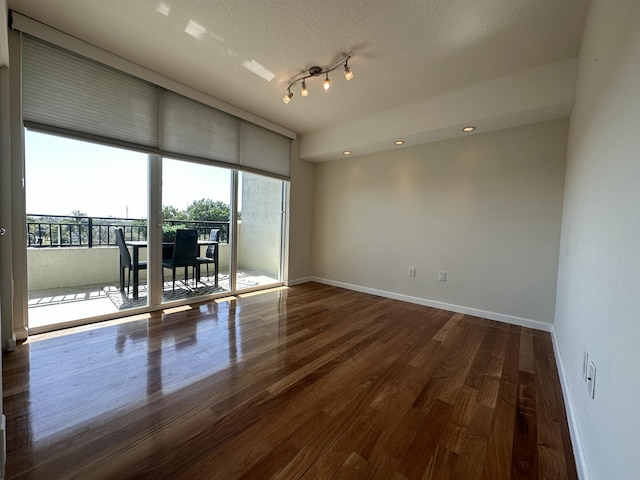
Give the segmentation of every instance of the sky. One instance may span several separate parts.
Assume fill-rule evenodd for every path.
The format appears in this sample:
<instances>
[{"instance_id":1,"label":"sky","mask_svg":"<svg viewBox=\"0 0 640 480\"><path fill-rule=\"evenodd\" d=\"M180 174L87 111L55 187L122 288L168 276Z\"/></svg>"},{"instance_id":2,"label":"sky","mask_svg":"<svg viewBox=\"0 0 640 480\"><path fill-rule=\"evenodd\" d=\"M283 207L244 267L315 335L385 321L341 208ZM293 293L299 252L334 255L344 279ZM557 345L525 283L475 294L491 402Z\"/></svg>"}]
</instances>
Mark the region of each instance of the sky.
<instances>
[{"instance_id":1,"label":"sky","mask_svg":"<svg viewBox=\"0 0 640 480\"><path fill-rule=\"evenodd\" d=\"M27 130L25 135L25 182L27 215L68 215L77 210L91 216L102 217L147 218L147 154L74 140ZM163 159L163 206L171 205L183 211L194 200L205 198L230 203L230 170L175 160Z\"/></svg>"}]
</instances>

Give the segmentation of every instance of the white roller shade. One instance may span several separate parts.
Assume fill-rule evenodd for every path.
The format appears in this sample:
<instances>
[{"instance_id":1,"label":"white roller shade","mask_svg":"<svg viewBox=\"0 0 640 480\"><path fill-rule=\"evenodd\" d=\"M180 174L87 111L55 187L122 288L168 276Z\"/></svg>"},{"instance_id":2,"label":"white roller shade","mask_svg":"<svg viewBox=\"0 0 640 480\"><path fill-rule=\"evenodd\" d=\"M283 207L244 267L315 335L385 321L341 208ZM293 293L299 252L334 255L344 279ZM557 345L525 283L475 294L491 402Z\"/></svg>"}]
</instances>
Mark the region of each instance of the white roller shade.
<instances>
[{"instance_id":1,"label":"white roller shade","mask_svg":"<svg viewBox=\"0 0 640 480\"><path fill-rule=\"evenodd\" d=\"M161 148L166 155L182 154L200 158L239 165L240 124L240 119L175 93L163 90L161 96L162 108L161 123L162 127Z\"/></svg>"},{"instance_id":2,"label":"white roller shade","mask_svg":"<svg viewBox=\"0 0 640 480\"><path fill-rule=\"evenodd\" d=\"M240 165L253 170L266 171L288 179L290 175L290 153L291 143L290 139L271 131L251 123L243 121L241 132L241 146Z\"/></svg>"},{"instance_id":3,"label":"white roller shade","mask_svg":"<svg viewBox=\"0 0 640 480\"><path fill-rule=\"evenodd\" d=\"M158 88L154 85L114 69L26 35L23 35L23 118L27 124L32 123L110 139L129 144L158 149Z\"/></svg>"}]
</instances>

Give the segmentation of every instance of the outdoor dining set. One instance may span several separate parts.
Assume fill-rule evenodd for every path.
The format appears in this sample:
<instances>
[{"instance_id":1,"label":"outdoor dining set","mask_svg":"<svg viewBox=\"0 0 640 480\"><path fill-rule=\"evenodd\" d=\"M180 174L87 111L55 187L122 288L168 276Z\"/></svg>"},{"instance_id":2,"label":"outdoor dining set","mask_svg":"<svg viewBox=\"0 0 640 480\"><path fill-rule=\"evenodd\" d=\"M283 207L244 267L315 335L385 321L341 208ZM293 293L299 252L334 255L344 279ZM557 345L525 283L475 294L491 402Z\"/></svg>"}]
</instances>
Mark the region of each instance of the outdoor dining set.
<instances>
[{"instance_id":1,"label":"outdoor dining set","mask_svg":"<svg viewBox=\"0 0 640 480\"><path fill-rule=\"evenodd\" d=\"M201 266L205 264L209 277L209 265L213 263L215 287L218 286L219 263L218 259L219 229L211 229L208 240L199 240L199 235L197 229L177 229L174 242L163 242L162 268L163 276L163 289L165 284L164 274L167 269L172 271L172 290L175 291L176 277L176 271L180 268L184 268L184 284L188 286L189 270L192 270L192 278L196 284L200 280ZM139 292L139 271L148 269L148 262L140 259L140 248L146 248L149 243L145 240L126 240L122 228L117 228L115 232L117 244L119 248L119 265L120 291L128 296L131 283L131 277L133 273L132 298L138 298ZM204 257L199 254L201 246L207 246ZM127 280L125 285L125 270Z\"/></svg>"}]
</instances>

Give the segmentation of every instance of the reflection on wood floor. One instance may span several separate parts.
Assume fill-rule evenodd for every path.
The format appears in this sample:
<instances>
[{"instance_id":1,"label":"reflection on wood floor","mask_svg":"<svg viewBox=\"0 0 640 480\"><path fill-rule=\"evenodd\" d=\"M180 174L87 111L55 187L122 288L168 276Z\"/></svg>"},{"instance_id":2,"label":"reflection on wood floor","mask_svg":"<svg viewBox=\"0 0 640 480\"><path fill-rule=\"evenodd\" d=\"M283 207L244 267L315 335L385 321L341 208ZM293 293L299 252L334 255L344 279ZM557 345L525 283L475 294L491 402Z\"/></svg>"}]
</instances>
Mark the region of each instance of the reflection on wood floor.
<instances>
[{"instance_id":1,"label":"reflection on wood floor","mask_svg":"<svg viewBox=\"0 0 640 480\"><path fill-rule=\"evenodd\" d=\"M550 334L314 283L299 286L179 308L174 311L34 336L2 359L8 448L7 479L298 479L331 479L516 478L577 478Z\"/></svg>"}]
</instances>

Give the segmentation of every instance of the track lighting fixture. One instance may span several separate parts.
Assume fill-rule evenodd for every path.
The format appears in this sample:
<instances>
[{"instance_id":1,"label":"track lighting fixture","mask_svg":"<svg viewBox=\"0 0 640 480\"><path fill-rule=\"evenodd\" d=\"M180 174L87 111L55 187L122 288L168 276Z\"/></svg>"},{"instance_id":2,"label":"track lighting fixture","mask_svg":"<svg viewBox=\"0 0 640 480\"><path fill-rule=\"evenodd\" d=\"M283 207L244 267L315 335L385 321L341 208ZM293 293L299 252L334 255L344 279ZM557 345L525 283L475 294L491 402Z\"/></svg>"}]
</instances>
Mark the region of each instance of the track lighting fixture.
<instances>
[{"instance_id":1,"label":"track lighting fixture","mask_svg":"<svg viewBox=\"0 0 640 480\"><path fill-rule=\"evenodd\" d=\"M353 74L348 64L351 55L347 55L338 62L325 67L315 66L311 67L308 71L298 75L289 82L287 89L287 93L283 98L283 102L287 105L290 101L294 94L291 91L291 87L296 83L301 82L301 96L308 96L309 94L306 83L306 79L319 76L325 73L325 78L323 82L323 86L325 90L329 90L331 85L331 81L328 74L343 65L345 79L348 81L353 78Z\"/></svg>"}]
</instances>

